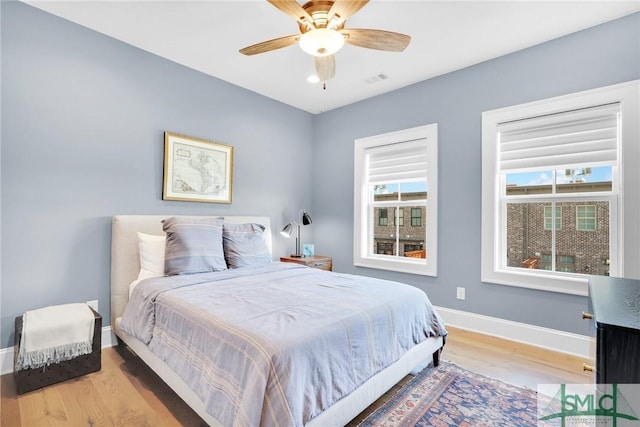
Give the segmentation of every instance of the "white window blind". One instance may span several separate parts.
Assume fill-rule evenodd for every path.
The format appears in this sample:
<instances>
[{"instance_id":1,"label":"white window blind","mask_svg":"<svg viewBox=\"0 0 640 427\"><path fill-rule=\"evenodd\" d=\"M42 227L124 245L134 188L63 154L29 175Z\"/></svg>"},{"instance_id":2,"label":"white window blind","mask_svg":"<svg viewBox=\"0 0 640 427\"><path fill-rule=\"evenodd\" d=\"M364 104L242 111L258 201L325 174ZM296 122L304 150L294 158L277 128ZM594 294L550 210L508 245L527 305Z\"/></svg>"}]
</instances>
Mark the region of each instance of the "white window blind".
<instances>
[{"instance_id":1,"label":"white window blind","mask_svg":"<svg viewBox=\"0 0 640 427\"><path fill-rule=\"evenodd\" d=\"M376 184L395 183L427 179L427 139L397 143L380 147L374 147L366 150L367 166L367 180L369 184Z\"/></svg>"},{"instance_id":2,"label":"white window blind","mask_svg":"<svg viewBox=\"0 0 640 427\"><path fill-rule=\"evenodd\" d=\"M549 170L557 170L577 165L602 166L616 166L618 159L618 143L620 103L614 103L509 122L498 124L499 142L499 169L502 173L518 171Z\"/></svg>"}]
</instances>

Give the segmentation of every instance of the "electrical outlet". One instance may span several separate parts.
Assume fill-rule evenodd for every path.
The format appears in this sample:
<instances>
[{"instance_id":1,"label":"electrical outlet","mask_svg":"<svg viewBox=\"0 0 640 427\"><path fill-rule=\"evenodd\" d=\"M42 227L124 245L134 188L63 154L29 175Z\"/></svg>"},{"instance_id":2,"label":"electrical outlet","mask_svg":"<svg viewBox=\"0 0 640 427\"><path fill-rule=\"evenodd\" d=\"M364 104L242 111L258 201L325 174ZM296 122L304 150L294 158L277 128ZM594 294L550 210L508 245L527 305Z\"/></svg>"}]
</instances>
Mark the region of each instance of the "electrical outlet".
<instances>
[{"instance_id":1,"label":"electrical outlet","mask_svg":"<svg viewBox=\"0 0 640 427\"><path fill-rule=\"evenodd\" d=\"M457 299L461 300L465 300L465 288L463 287L457 287Z\"/></svg>"},{"instance_id":2,"label":"electrical outlet","mask_svg":"<svg viewBox=\"0 0 640 427\"><path fill-rule=\"evenodd\" d=\"M97 312L99 312L98 307L98 300L91 300L93 301L88 301L86 302L91 308Z\"/></svg>"}]
</instances>

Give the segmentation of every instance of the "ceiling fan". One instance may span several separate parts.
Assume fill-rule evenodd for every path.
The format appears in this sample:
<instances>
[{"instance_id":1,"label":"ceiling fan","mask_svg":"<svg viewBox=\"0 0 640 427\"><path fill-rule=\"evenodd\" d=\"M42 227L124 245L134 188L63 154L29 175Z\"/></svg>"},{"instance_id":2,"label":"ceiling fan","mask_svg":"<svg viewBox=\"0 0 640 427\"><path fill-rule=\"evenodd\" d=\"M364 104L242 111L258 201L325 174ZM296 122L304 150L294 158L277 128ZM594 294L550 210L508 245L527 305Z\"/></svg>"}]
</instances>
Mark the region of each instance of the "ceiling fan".
<instances>
[{"instance_id":1,"label":"ceiling fan","mask_svg":"<svg viewBox=\"0 0 640 427\"><path fill-rule=\"evenodd\" d=\"M262 42L240 49L240 53L247 55L253 55L287 47L296 43L306 52L315 57L316 70L320 81L329 80L335 76L335 54L346 43L354 46L386 51L402 52L410 42L411 37L403 34L381 30L344 28L346 20L367 4L369 0L311 0L302 5L295 0L266 0L271 4L298 22L300 33Z\"/></svg>"}]
</instances>

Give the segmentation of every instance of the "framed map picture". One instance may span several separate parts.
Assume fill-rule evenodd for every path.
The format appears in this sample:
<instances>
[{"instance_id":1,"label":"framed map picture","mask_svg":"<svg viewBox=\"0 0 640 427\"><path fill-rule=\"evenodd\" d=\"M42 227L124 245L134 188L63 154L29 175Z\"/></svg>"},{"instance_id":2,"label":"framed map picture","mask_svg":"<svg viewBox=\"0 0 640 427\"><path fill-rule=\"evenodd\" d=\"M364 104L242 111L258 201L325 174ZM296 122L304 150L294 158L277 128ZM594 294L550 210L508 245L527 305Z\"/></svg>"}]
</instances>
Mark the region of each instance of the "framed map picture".
<instances>
[{"instance_id":1,"label":"framed map picture","mask_svg":"<svg viewBox=\"0 0 640 427\"><path fill-rule=\"evenodd\" d=\"M169 132L165 132L164 170L163 187L163 200L191 201L217 203L231 203L232 197L233 148L232 146Z\"/></svg>"}]
</instances>

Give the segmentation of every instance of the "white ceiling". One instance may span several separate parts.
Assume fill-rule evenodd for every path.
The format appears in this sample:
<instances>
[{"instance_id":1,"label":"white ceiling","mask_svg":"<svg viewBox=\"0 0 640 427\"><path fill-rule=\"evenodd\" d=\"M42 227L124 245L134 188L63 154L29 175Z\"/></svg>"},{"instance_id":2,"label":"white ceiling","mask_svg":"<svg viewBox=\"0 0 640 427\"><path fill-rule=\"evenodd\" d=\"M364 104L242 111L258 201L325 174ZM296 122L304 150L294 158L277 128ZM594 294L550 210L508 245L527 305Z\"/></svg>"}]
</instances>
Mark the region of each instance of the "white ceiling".
<instances>
[{"instance_id":1,"label":"white ceiling","mask_svg":"<svg viewBox=\"0 0 640 427\"><path fill-rule=\"evenodd\" d=\"M336 56L336 77L327 82L325 91L320 84L307 83L306 78L314 72L314 60L297 46L293 46L253 56L239 54L239 49L259 42L300 32L295 21L265 1L152 1L55 1L24 1L29 4L155 54L311 113L326 111L497 57L614 19L640 10L640 1L597 1L593 0L549 1L393 1L373 0L348 20L345 27L382 29L411 35L412 39L407 49L402 53L383 52L346 45ZM388 79L370 83L366 81L380 74L387 75Z\"/></svg>"}]
</instances>

